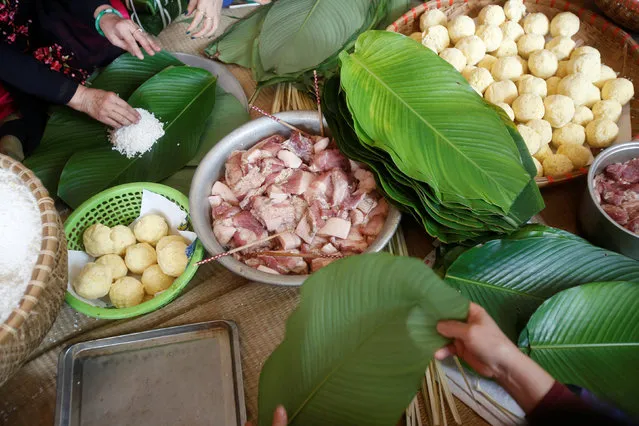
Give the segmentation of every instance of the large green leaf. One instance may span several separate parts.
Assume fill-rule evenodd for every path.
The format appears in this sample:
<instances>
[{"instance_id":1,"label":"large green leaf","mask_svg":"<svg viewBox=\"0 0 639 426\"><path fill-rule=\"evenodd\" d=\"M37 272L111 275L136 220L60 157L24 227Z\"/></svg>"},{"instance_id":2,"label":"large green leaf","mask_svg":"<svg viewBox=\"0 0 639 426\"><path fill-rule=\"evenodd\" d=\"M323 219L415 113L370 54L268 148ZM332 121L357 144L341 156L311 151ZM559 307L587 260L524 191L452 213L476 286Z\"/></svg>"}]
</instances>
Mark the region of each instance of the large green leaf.
<instances>
[{"instance_id":1,"label":"large green leaf","mask_svg":"<svg viewBox=\"0 0 639 426\"><path fill-rule=\"evenodd\" d=\"M469 302L445 284L418 259L379 253L356 256L340 260L311 275L302 286L300 305L288 320L285 339L264 365L260 378L259 395L259 425L270 425L273 411L278 404L284 404L291 425L394 425L419 388L425 369L437 349L448 342L436 332L435 325L441 319L466 319Z\"/></svg>"},{"instance_id":2,"label":"large green leaf","mask_svg":"<svg viewBox=\"0 0 639 426\"><path fill-rule=\"evenodd\" d=\"M143 61L130 54L126 53L117 58L91 81L91 87L114 92L124 99L128 99L139 86L157 73L170 66L180 66L184 64L169 53L165 51L161 51L152 56L146 55Z\"/></svg>"},{"instance_id":3,"label":"large green leaf","mask_svg":"<svg viewBox=\"0 0 639 426\"><path fill-rule=\"evenodd\" d=\"M216 99L214 108L206 123L205 128L200 139L198 151L194 157L190 160L186 166L159 183L172 187L182 192L188 196L192 179L198 165L203 157L213 148L216 143L233 130L250 120L250 115L244 106L232 95L227 93L218 85L216 88Z\"/></svg>"},{"instance_id":4,"label":"large green leaf","mask_svg":"<svg viewBox=\"0 0 639 426\"><path fill-rule=\"evenodd\" d=\"M86 115L73 110L67 107L58 107L54 111L47 124L40 146L34 151L32 155L25 159L24 164L32 170L51 194L57 194L58 182L64 166L73 154L97 146L107 144L107 130L105 126Z\"/></svg>"},{"instance_id":5,"label":"large green leaf","mask_svg":"<svg viewBox=\"0 0 639 426\"><path fill-rule=\"evenodd\" d=\"M200 144L198 151L188 164L190 166L197 166L201 160L213 147L218 141L235 129L250 120L250 116L247 110L238 99L231 94L227 93L218 85L216 88L216 98L214 107L206 123L205 128L202 134Z\"/></svg>"},{"instance_id":6,"label":"large green leaf","mask_svg":"<svg viewBox=\"0 0 639 426\"><path fill-rule=\"evenodd\" d=\"M502 119L449 64L413 40L400 34L380 31L369 31L359 37L353 54L342 52L340 59L342 63L341 79L360 139L390 154L398 168L406 175L430 185L443 203L457 202L469 206L496 206L507 215L515 201L531 182L531 177L522 164L519 150ZM528 211L536 212L539 203ZM538 192L533 192L534 196L539 199Z\"/></svg>"},{"instance_id":7,"label":"large green leaf","mask_svg":"<svg viewBox=\"0 0 639 426\"><path fill-rule=\"evenodd\" d=\"M265 72L274 71L280 74L292 73L315 67L341 49L344 45L367 21L367 16L375 10L377 1L363 0L352 0L345 2L341 0L280 0L274 4L265 18L259 40L259 52Z\"/></svg>"},{"instance_id":8,"label":"large green leaf","mask_svg":"<svg viewBox=\"0 0 639 426\"><path fill-rule=\"evenodd\" d=\"M515 233L512 238L491 241L463 253L448 269L445 280L448 284L457 289L465 296L484 307L513 341L535 310L552 295L568 288L595 281L630 281L639 283L639 262L621 255L594 246L582 239L566 232L534 224Z\"/></svg>"},{"instance_id":9,"label":"large green leaf","mask_svg":"<svg viewBox=\"0 0 639 426\"><path fill-rule=\"evenodd\" d=\"M38 176L50 193L57 193L58 182L64 166L73 154L93 148L103 146L107 143L107 131L104 125L86 115L73 110L67 107L57 107L48 122L40 145L30 157L25 160L25 165L31 169ZM141 84L165 68L172 65L181 65L183 64L167 52L160 52L153 56L147 56L142 61L127 53L118 58L91 81L91 87L118 93L123 99L127 99Z\"/></svg>"},{"instance_id":10,"label":"large green leaf","mask_svg":"<svg viewBox=\"0 0 639 426\"><path fill-rule=\"evenodd\" d=\"M248 68L253 68L253 47L256 39L259 35L261 30L263 21L271 7L272 3L259 7L249 14L232 25L208 47L205 49L205 53L210 57L217 59L225 63L233 63Z\"/></svg>"},{"instance_id":11,"label":"large green leaf","mask_svg":"<svg viewBox=\"0 0 639 426\"><path fill-rule=\"evenodd\" d=\"M183 66L168 68L154 76L137 89L129 99L131 105L152 111L164 125L165 135L159 139L150 151L137 158L129 159L113 150L109 144L74 154L65 166L60 179L58 195L72 207L76 207L91 196L109 187L119 184L138 181L159 181L171 175L188 163L198 151L201 133L215 103L215 78L208 71L198 68Z\"/></svg>"},{"instance_id":12,"label":"large green leaf","mask_svg":"<svg viewBox=\"0 0 639 426\"><path fill-rule=\"evenodd\" d=\"M611 401L634 416L639 416L637 385L639 381L639 369L637 365L639 358L639 287L638 283L617 282L613 283L593 283L563 291L546 301L532 316L520 338L518 346L559 381L585 387L601 397Z\"/></svg>"}]
</instances>

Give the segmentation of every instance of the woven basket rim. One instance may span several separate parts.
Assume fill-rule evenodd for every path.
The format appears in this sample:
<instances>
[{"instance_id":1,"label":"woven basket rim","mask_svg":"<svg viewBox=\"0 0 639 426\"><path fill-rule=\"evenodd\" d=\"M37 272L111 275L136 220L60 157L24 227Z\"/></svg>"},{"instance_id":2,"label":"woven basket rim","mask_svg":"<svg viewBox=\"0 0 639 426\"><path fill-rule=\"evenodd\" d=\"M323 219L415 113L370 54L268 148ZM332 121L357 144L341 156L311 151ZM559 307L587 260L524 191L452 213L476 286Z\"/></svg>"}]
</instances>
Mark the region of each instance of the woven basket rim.
<instances>
[{"instance_id":1,"label":"woven basket rim","mask_svg":"<svg viewBox=\"0 0 639 426\"><path fill-rule=\"evenodd\" d=\"M31 312L38 303L40 295L46 287L56 262L56 254L59 247L58 235L61 230L58 225L58 216L53 199L49 195L47 190L33 172L21 163L5 155L0 154L0 168L11 172L21 179L35 197L40 211L42 231L42 239L39 256L32 273L30 281L18 307L14 308L9 317L0 326L0 345L6 342L11 336L15 336L22 325L29 316Z\"/></svg>"},{"instance_id":2,"label":"woven basket rim","mask_svg":"<svg viewBox=\"0 0 639 426\"><path fill-rule=\"evenodd\" d=\"M577 15L580 20L598 28L603 32L608 32L619 42L620 46L627 46L629 53L634 59L634 65L639 64L639 44L633 39L631 35L602 16L582 6L561 0L523 0L524 3L549 7L561 11L569 11ZM433 9L446 9L455 5L480 3L484 4L488 2L496 4L503 4L504 0L432 0L421 4L409 10L388 26L387 31L401 33L403 28L412 26L425 11ZM537 185L543 187L570 180L588 174L588 166L561 176L545 176L535 178ZM634 135L632 139L638 139Z\"/></svg>"}]
</instances>

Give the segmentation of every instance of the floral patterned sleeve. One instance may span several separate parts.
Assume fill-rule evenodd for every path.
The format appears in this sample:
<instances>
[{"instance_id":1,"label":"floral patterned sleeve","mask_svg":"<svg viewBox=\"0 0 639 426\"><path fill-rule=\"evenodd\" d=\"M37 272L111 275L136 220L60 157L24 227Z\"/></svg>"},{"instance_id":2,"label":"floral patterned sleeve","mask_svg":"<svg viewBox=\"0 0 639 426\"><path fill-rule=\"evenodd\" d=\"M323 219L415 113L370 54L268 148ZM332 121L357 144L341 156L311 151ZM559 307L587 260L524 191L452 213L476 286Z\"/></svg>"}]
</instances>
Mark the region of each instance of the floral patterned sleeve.
<instances>
[{"instance_id":1,"label":"floral patterned sleeve","mask_svg":"<svg viewBox=\"0 0 639 426\"><path fill-rule=\"evenodd\" d=\"M19 90L55 104L67 104L77 91L78 83L61 73L53 70L48 66L39 61L30 54L22 52L3 42L0 42L0 81L14 87Z\"/></svg>"}]
</instances>

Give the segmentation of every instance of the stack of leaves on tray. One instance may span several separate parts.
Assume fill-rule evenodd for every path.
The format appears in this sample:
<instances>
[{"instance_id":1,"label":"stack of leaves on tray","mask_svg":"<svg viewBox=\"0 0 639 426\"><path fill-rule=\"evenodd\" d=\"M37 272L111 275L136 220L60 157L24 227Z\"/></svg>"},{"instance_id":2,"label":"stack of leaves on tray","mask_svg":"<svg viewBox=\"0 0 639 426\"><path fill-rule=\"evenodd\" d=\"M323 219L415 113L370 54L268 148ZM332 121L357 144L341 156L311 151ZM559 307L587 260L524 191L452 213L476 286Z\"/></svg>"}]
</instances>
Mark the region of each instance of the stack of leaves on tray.
<instances>
[{"instance_id":1,"label":"stack of leaves on tray","mask_svg":"<svg viewBox=\"0 0 639 426\"><path fill-rule=\"evenodd\" d=\"M485 102L449 64L410 38L391 32L369 31L359 37L353 54L341 52L341 87L334 77L325 84L324 111L340 149L352 159L366 163L374 170L379 185L390 199L421 222L428 233L446 243L482 241L497 233L511 233L544 207L543 201L534 180L536 171L523 140L512 123L504 113Z\"/></svg>"},{"instance_id":2,"label":"stack of leaves on tray","mask_svg":"<svg viewBox=\"0 0 639 426\"><path fill-rule=\"evenodd\" d=\"M593 246L583 239L564 231L539 225L529 225L503 239L491 241L462 253L447 269L445 282L460 291L462 295L483 306L496 321L502 330L528 354L558 380L584 387L635 415L639 415L636 399L636 385L639 381L639 371L636 367L636 355L639 348L639 262L621 255Z\"/></svg>"},{"instance_id":3,"label":"stack of leaves on tray","mask_svg":"<svg viewBox=\"0 0 639 426\"><path fill-rule=\"evenodd\" d=\"M51 194L56 194L73 208L99 192L115 185L138 181L165 182L186 192L195 167L206 152L223 136L236 126L248 120L248 114L238 100L217 87L216 78L204 69L186 66L170 54L162 52L141 61L127 53L117 59L90 82L90 87L115 92L132 106L143 108L153 113L164 125L165 135L158 140L150 151L138 157L129 159L111 148L106 126L91 118L67 107L58 107L52 115L45 130L41 144L25 163L42 181Z\"/></svg>"},{"instance_id":4,"label":"stack of leaves on tray","mask_svg":"<svg viewBox=\"0 0 639 426\"><path fill-rule=\"evenodd\" d=\"M337 67L337 58L340 51L351 48L359 34L378 25L408 9L411 0L280 0L261 7L233 25L206 49L206 54L225 63L237 64L252 69L254 77L261 87L283 82L302 81L310 77L313 70L325 75L332 73Z\"/></svg>"}]
</instances>

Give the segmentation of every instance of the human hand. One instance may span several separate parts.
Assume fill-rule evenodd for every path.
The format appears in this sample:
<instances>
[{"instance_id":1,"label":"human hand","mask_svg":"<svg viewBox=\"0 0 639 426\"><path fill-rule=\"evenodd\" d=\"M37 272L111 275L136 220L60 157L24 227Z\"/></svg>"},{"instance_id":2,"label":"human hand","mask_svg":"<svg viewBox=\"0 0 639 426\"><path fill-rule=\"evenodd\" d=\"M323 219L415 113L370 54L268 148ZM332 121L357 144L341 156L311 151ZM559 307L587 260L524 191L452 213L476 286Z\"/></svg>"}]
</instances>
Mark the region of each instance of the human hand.
<instances>
[{"instance_id":1,"label":"human hand","mask_svg":"<svg viewBox=\"0 0 639 426\"><path fill-rule=\"evenodd\" d=\"M190 0L187 9L187 16L192 16L193 20L187 29L186 34L189 34L202 24L200 30L195 33L191 36L193 39L201 37L209 37L213 35L218 27L220 22L222 4L222 0Z\"/></svg>"},{"instance_id":2,"label":"human hand","mask_svg":"<svg viewBox=\"0 0 639 426\"><path fill-rule=\"evenodd\" d=\"M276 409L274 413L272 426L286 426L288 422L287 418L287 414L285 408L281 405L276 408ZM247 422L245 426L252 426L250 422Z\"/></svg>"},{"instance_id":3,"label":"human hand","mask_svg":"<svg viewBox=\"0 0 639 426\"><path fill-rule=\"evenodd\" d=\"M517 348L504 334L486 311L479 305L471 302L469 310L467 322L451 321L440 321L437 325L437 331L444 336L454 339L452 343L436 352L435 357L440 360L452 355L458 355L476 371L484 376L498 379L504 375L508 361L514 357L522 356Z\"/></svg>"},{"instance_id":4,"label":"human hand","mask_svg":"<svg viewBox=\"0 0 639 426\"><path fill-rule=\"evenodd\" d=\"M68 106L78 111L82 112L99 121L114 128L119 128L123 126L130 125L138 122L140 118L139 113L115 93L87 87L80 85L73 97L69 102Z\"/></svg>"},{"instance_id":5,"label":"human hand","mask_svg":"<svg viewBox=\"0 0 639 426\"><path fill-rule=\"evenodd\" d=\"M141 47L151 56L160 51L161 49L157 42L131 20L122 18L113 13L109 13L102 16L99 24L105 36L112 44L125 50L142 60L144 57L140 47Z\"/></svg>"}]
</instances>

